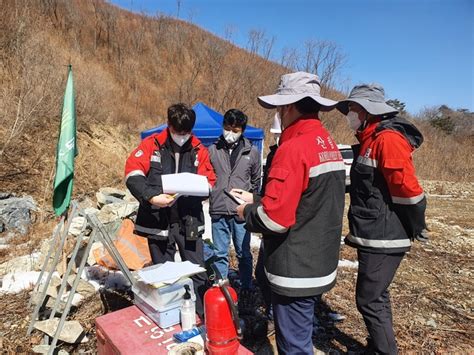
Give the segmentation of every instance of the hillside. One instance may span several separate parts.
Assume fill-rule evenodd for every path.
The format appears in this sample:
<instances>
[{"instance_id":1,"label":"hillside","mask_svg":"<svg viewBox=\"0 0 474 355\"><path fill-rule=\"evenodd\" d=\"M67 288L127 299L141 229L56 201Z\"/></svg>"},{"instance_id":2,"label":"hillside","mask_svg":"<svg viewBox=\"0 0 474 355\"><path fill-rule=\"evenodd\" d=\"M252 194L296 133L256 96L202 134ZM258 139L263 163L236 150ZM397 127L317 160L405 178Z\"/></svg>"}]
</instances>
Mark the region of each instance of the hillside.
<instances>
[{"instance_id":1,"label":"hillside","mask_svg":"<svg viewBox=\"0 0 474 355\"><path fill-rule=\"evenodd\" d=\"M2 8L2 61L0 76L2 87L0 134L0 164L2 189L31 194L42 204L49 195L54 165L55 145L67 63L71 63L74 69L77 108L79 156L76 162L76 194L90 193L93 187L121 184L123 165L128 150L137 143L138 132L164 122L163 115L170 104L180 101L192 104L200 100L220 111L233 106L247 111L250 117L259 117L251 122L259 126L271 114L259 109L255 104L255 94L272 90L283 68L248 53L190 24L162 17L148 17L132 14L100 1L57 1L45 2L29 1L16 2L4 1Z\"/></svg>"},{"instance_id":2,"label":"hillside","mask_svg":"<svg viewBox=\"0 0 474 355\"><path fill-rule=\"evenodd\" d=\"M40 205L49 209L60 110L66 75L66 65L71 62L74 72L77 108L79 156L76 160L75 195L89 194L100 186L121 186L123 164L129 150L137 144L139 131L163 123L167 105L180 101L192 104L201 101L222 112L233 107L242 108L251 118L251 124L268 129L273 112L261 109L256 102L256 95L271 93L277 85L280 75L288 70L259 56L259 49L264 47L263 38L253 38L253 52L248 52L189 23L158 15L153 17L131 13L99 0L56 0L42 1L2 1L1 46L2 50L0 75L1 89L0 124L0 178L2 190L33 195ZM447 164L455 161L467 151L465 144L445 135L425 124L422 129L426 135L426 143L415 156L418 169L422 177L450 180L472 180L473 156L467 156L462 166ZM355 142L341 115L332 112L322 117L338 142L349 143ZM328 96L337 99L343 97L340 93L328 91ZM472 138L468 144L472 149Z\"/></svg>"},{"instance_id":3,"label":"hillside","mask_svg":"<svg viewBox=\"0 0 474 355\"><path fill-rule=\"evenodd\" d=\"M0 191L33 196L40 208L36 222L27 235L15 236L8 247L0 250L0 264L19 256L36 252L43 241L48 241L57 222L52 216L51 199L58 128L68 63L73 65L76 97L79 154L76 160L74 198L94 197L99 188L108 186L123 189L123 168L128 152L138 143L140 131L163 123L167 106L180 100L191 105L201 101L221 112L234 107L244 110L251 119L250 124L264 128L267 134L274 112L258 107L256 96L273 92L281 74L292 70L265 59L265 39L256 36L250 50L242 49L190 23L159 15L153 16L130 13L100 0L0 0ZM472 352L473 289L472 268L474 185L473 124L472 113L455 112L440 104L440 109L412 117L425 136L425 142L414 155L417 171L428 197L427 223L432 236L429 244L416 244L403 263L394 283L392 295L397 336L401 352ZM354 292L356 270L352 265L356 258L355 251L343 245L340 258L350 263L341 266L337 286L323 298L328 311L335 311L345 316L345 321L324 323L318 344L322 350L329 352L345 351L362 352L365 334L362 320L355 307ZM33 345L39 344L42 337L36 333L28 340L24 336L31 311L26 305L30 294L26 291L16 295L2 294L0 300L5 306L0 311L0 348L12 353L30 352ZM82 348L70 347L71 351L96 351L94 318L113 308L95 294L72 317L81 320L91 341ZM355 140L342 115L334 111L321 116L338 143L353 144ZM343 94L325 86L325 95L336 100L343 98ZM101 292L113 292L104 287ZM347 232L346 218L343 233Z\"/></svg>"}]
</instances>

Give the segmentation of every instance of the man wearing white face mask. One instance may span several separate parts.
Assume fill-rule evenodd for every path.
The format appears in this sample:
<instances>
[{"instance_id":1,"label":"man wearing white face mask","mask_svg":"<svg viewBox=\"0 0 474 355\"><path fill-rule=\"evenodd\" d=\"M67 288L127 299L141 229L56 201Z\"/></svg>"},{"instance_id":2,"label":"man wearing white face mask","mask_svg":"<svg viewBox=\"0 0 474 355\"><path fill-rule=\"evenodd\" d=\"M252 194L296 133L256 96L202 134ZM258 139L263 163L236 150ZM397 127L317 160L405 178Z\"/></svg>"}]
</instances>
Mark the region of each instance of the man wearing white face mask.
<instances>
[{"instance_id":1,"label":"man wearing white face mask","mask_svg":"<svg viewBox=\"0 0 474 355\"><path fill-rule=\"evenodd\" d=\"M247 230L263 234L264 248L264 271L270 286L278 352L282 354L313 354L312 338L315 309L321 294L330 290L336 282L344 205L345 169L341 155L334 141L319 119L319 111L331 111L338 102L320 96L320 81L317 75L304 72L298 72L283 75L275 94L257 97L259 104L266 109L277 109L283 128L278 147L269 168L264 194L261 198L233 190L249 203L237 207L238 215L245 218Z\"/></svg>"},{"instance_id":2,"label":"man wearing white face mask","mask_svg":"<svg viewBox=\"0 0 474 355\"><path fill-rule=\"evenodd\" d=\"M232 239L239 263L239 274L242 290L250 290L252 275L252 257L250 249L250 233L244 229L244 221L237 217L236 208L237 204L223 191L229 191L234 188L257 192L260 188L261 172L260 154L257 148L253 146L249 140L243 137L247 122L247 116L242 112L236 109L231 109L226 112L223 119L223 134L209 149L211 161L217 176L216 185L211 193L209 210L212 221L212 235L217 257L215 265L223 278L227 278L228 272L228 250Z\"/></svg>"},{"instance_id":3,"label":"man wearing white face mask","mask_svg":"<svg viewBox=\"0 0 474 355\"><path fill-rule=\"evenodd\" d=\"M206 176L210 185L214 185L215 175L210 162L208 151L192 133L196 117L194 111L183 104L177 104L168 107L168 128L162 132L145 138L127 159L125 170L125 178L126 184L130 191L138 200L140 204L135 225L135 233L147 238L151 256L154 264L162 263L174 260L177 244L182 260L188 260L204 267L203 244L201 236L204 232L204 217L201 197L183 196L176 200L173 196L163 193L161 175L188 172ZM203 296L206 289L206 275L198 274L192 277L195 291L197 295L196 309L201 318L203 314Z\"/></svg>"}]
</instances>

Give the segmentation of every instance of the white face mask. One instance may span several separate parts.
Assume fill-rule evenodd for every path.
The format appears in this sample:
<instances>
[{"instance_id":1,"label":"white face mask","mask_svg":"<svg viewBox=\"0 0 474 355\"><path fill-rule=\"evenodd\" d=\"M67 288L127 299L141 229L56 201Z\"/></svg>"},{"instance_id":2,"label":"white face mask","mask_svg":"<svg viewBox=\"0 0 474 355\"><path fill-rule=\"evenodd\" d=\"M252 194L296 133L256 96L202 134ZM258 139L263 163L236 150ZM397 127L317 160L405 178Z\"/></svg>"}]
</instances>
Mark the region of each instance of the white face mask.
<instances>
[{"instance_id":1,"label":"white face mask","mask_svg":"<svg viewBox=\"0 0 474 355\"><path fill-rule=\"evenodd\" d=\"M282 116L279 112L278 110L275 114L274 120L278 120L279 122L280 130L283 131L284 129L282 122Z\"/></svg>"},{"instance_id":2,"label":"white face mask","mask_svg":"<svg viewBox=\"0 0 474 355\"><path fill-rule=\"evenodd\" d=\"M181 147L183 145L188 141L191 136L191 134L180 135L170 132L171 136L173 140L177 145Z\"/></svg>"},{"instance_id":3,"label":"white face mask","mask_svg":"<svg viewBox=\"0 0 474 355\"><path fill-rule=\"evenodd\" d=\"M230 144L235 143L240 137L242 133L241 132L237 133L233 132L234 131L223 130L223 135L225 140Z\"/></svg>"},{"instance_id":4,"label":"white face mask","mask_svg":"<svg viewBox=\"0 0 474 355\"><path fill-rule=\"evenodd\" d=\"M361 122L357 113L353 111L349 111L347 115L346 116L347 121L350 128L355 131L360 127L361 123Z\"/></svg>"},{"instance_id":5,"label":"white face mask","mask_svg":"<svg viewBox=\"0 0 474 355\"><path fill-rule=\"evenodd\" d=\"M278 112L276 112L274 116L274 119L271 127L270 130L271 133L277 134L281 133L282 129L281 122L281 118Z\"/></svg>"}]
</instances>

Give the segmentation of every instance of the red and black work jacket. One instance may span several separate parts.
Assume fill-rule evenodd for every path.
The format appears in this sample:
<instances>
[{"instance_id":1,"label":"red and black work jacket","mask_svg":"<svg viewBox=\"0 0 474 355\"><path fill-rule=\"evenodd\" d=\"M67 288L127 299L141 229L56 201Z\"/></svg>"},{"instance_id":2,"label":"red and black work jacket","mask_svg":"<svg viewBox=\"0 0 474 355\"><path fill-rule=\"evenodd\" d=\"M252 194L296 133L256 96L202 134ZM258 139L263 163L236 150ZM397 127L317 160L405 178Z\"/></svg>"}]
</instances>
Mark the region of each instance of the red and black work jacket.
<instances>
[{"instance_id":1,"label":"red and black work jacket","mask_svg":"<svg viewBox=\"0 0 474 355\"><path fill-rule=\"evenodd\" d=\"M270 165L264 195L260 201L246 206L244 212L247 230L263 234L265 258L265 272L273 291L281 295L293 297L306 297L320 294L332 288L336 281L345 193L345 167L340 153L334 141L316 116L304 116L285 129L280 138L280 144Z\"/></svg>"},{"instance_id":2,"label":"red and black work jacket","mask_svg":"<svg viewBox=\"0 0 474 355\"><path fill-rule=\"evenodd\" d=\"M371 122L356 135L361 145L355 147L354 161L351 168L351 183L350 192L351 202L348 214L350 233L346 238L346 243L357 248L374 253L397 253L409 250L411 246L411 240L426 227L425 220L426 199L423 191L415 175L415 170L411 153L423 143L423 137L416 127L404 119L396 116L382 121L378 118Z\"/></svg>"},{"instance_id":3,"label":"red and black work jacket","mask_svg":"<svg viewBox=\"0 0 474 355\"><path fill-rule=\"evenodd\" d=\"M183 196L179 198L173 206L164 208L153 206L148 202L151 197L163 194L161 175L188 172L206 176L211 187L214 185L216 178L210 162L208 151L194 135L181 148L179 154L173 152L167 129L162 132L145 138L136 149L132 151L126 162L125 171L125 182L132 195L136 197L140 203L135 226L135 233L144 237L162 240L167 239L170 223L179 222L183 229L194 226L200 236L204 233L204 219L201 197ZM177 216L178 221L173 220Z\"/></svg>"}]
</instances>

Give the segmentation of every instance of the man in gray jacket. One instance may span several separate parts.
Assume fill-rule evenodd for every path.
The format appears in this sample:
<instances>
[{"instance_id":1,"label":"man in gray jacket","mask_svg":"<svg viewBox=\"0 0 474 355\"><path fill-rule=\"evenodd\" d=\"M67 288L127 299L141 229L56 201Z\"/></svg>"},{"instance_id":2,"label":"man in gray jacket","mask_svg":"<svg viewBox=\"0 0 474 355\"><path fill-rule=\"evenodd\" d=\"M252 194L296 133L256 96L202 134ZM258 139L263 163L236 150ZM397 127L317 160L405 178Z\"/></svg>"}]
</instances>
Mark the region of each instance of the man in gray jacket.
<instances>
[{"instance_id":1,"label":"man in gray jacket","mask_svg":"<svg viewBox=\"0 0 474 355\"><path fill-rule=\"evenodd\" d=\"M250 289L252 276L252 257L250 249L250 234L244 227L245 222L238 217L236 211L237 203L224 192L235 188L258 193L261 177L261 164L259 151L243 135L248 119L244 113L236 109L231 109L225 113L223 121L223 135L209 148L210 158L216 174L217 180L210 197L210 213L212 221L212 234L213 242L216 248L216 259L215 264L223 278L227 278L229 265L228 256L228 250L232 239L239 263L239 274L242 290Z\"/></svg>"}]
</instances>

